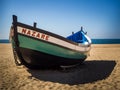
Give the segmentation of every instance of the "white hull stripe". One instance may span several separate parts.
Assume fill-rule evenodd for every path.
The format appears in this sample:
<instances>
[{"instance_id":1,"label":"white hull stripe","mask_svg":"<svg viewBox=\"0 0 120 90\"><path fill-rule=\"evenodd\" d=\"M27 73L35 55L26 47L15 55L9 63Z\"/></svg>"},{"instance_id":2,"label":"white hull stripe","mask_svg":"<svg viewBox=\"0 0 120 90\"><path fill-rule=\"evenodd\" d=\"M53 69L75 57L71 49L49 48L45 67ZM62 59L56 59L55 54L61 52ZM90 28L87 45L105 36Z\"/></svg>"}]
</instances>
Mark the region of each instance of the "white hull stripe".
<instances>
[{"instance_id":1,"label":"white hull stripe","mask_svg":"<svg viewBox=\"0 0 120 90\"><path fill-rule=\"evenodd\" d=\"M42 33L36 31L21 27L17 26L17 32L21 34L36 38L42 40L55 44L57 44L61 46L66 47L70 49L71 49L82 52L89 51L90 47L88 47L78 46L65 41L58 38L56 38L52 36Z\"/></svg>"}]
</instances>

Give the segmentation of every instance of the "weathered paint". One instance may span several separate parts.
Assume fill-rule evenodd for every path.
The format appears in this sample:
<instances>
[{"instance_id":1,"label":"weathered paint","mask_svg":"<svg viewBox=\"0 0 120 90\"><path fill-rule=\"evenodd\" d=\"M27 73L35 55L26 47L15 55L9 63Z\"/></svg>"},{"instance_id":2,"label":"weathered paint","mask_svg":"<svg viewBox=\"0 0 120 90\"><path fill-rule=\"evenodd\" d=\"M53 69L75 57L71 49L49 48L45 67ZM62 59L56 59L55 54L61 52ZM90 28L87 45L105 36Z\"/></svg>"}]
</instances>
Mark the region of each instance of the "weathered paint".
<instances>
[{"instance_id":1,"label":"weathered paint","mask_svg":"<svg viewBox=\"0 0 120 90\"><path fill-rule=\"evenodd\" d=\"M90 50L90 47L75 45L70 43L55 37L42 33L32 30L26 28L18 27L20 26L17 27L18 33L32 37L42 40L55 44L57 44L64 47L74 50L81 52L86 52Z\"/></svg>"},{"instance_id":2,"label":"weathered paint","mask_svg":"<svg viewBox=\"0 0 120 90\"><path fill-rule=\"evenodd\" d=\"M18 35L18 39L20 43L19 47L20 46L21 47L30 49L38 51L52 55L53 55L66 58L81 59L85 59L87 55L86 54L86 53L81 52L81 53L76 51L65 48L60 47L56 45L55 45L45 42L38 40L33 39L22 35Z\"/></svg>"}]
</instances>

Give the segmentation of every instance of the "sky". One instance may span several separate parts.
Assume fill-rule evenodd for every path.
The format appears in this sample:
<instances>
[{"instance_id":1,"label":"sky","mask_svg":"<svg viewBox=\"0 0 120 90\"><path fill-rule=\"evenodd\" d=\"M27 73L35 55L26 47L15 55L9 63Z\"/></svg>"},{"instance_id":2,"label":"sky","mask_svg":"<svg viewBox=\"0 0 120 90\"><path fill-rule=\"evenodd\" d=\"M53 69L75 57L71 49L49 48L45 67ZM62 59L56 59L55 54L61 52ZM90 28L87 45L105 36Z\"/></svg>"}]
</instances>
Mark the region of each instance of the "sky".
<instances>
[{"instance_id":1,"label":"sky","mask_svg":"<svg viewBox=\"0 0 120 90\"><path fill-rule=\"evenodd\" d=\"M88 36L93 39L114 39L120 39L120 0L0 0L0 39L8 39L9 35L10 27L12 24L12 15L17 15L18 19L18 21L29 25L33 25L34 22L37 22L37 27L43 29L57 34L65 37L70 36L72 32L76 32L79 31L81 26L83 26L84 31L87 32Z\"/></svg>"}]
</instances>

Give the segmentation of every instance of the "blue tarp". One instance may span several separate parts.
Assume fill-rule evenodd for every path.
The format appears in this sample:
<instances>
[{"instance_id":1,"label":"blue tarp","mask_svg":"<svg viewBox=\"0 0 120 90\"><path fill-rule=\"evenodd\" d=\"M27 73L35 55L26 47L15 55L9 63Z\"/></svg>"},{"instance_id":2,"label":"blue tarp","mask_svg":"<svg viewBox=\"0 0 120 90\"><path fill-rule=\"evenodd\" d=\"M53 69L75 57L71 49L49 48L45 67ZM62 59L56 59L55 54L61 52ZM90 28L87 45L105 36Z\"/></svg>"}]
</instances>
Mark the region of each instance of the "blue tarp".
<instances>
[{"instance_id":1,"label":"blue tarp","mask_svg":"<svg viewBox=\"0 0 120 90\"><path fill-rule=\"evenodd\" d=\"M85 37L85 32L84 34L83 30L81 30L77 32L72 34L73 35L71 35L66 38L74 42L79 43L83 43L87 41L87 39Z\"/></svg>"}]
</instances>

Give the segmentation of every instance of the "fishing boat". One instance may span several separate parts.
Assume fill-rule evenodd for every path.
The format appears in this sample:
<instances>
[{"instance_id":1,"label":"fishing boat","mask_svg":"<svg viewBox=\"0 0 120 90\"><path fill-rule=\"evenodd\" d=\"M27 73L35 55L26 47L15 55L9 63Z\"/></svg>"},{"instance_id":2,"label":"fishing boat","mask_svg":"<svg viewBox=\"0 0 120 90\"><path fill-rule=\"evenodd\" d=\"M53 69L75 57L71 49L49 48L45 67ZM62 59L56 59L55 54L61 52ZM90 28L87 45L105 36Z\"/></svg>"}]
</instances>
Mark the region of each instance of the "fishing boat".
<instances>
[{"instance_id":1,"label":"fishing boat","mask_svg":"<svg viewBox=\"0 0 120 90\"><path fill-rule=\"evenodd\" d=\"M27 25L17 21L17 16L13 15L13 22L10 31L10 40L12 44L13 53L16 65L20 65L22 64L29 68L42 67L56 66L65 65L65 66L72 65L76 64L81 63L86 59L89 54L91 47L91 40L87 35L82 29L76 33L73 33L67 37L66 38L56 34L50 32L36 27L36 23L33 24L33 26Z\"/></svg>"}]
</instances>

